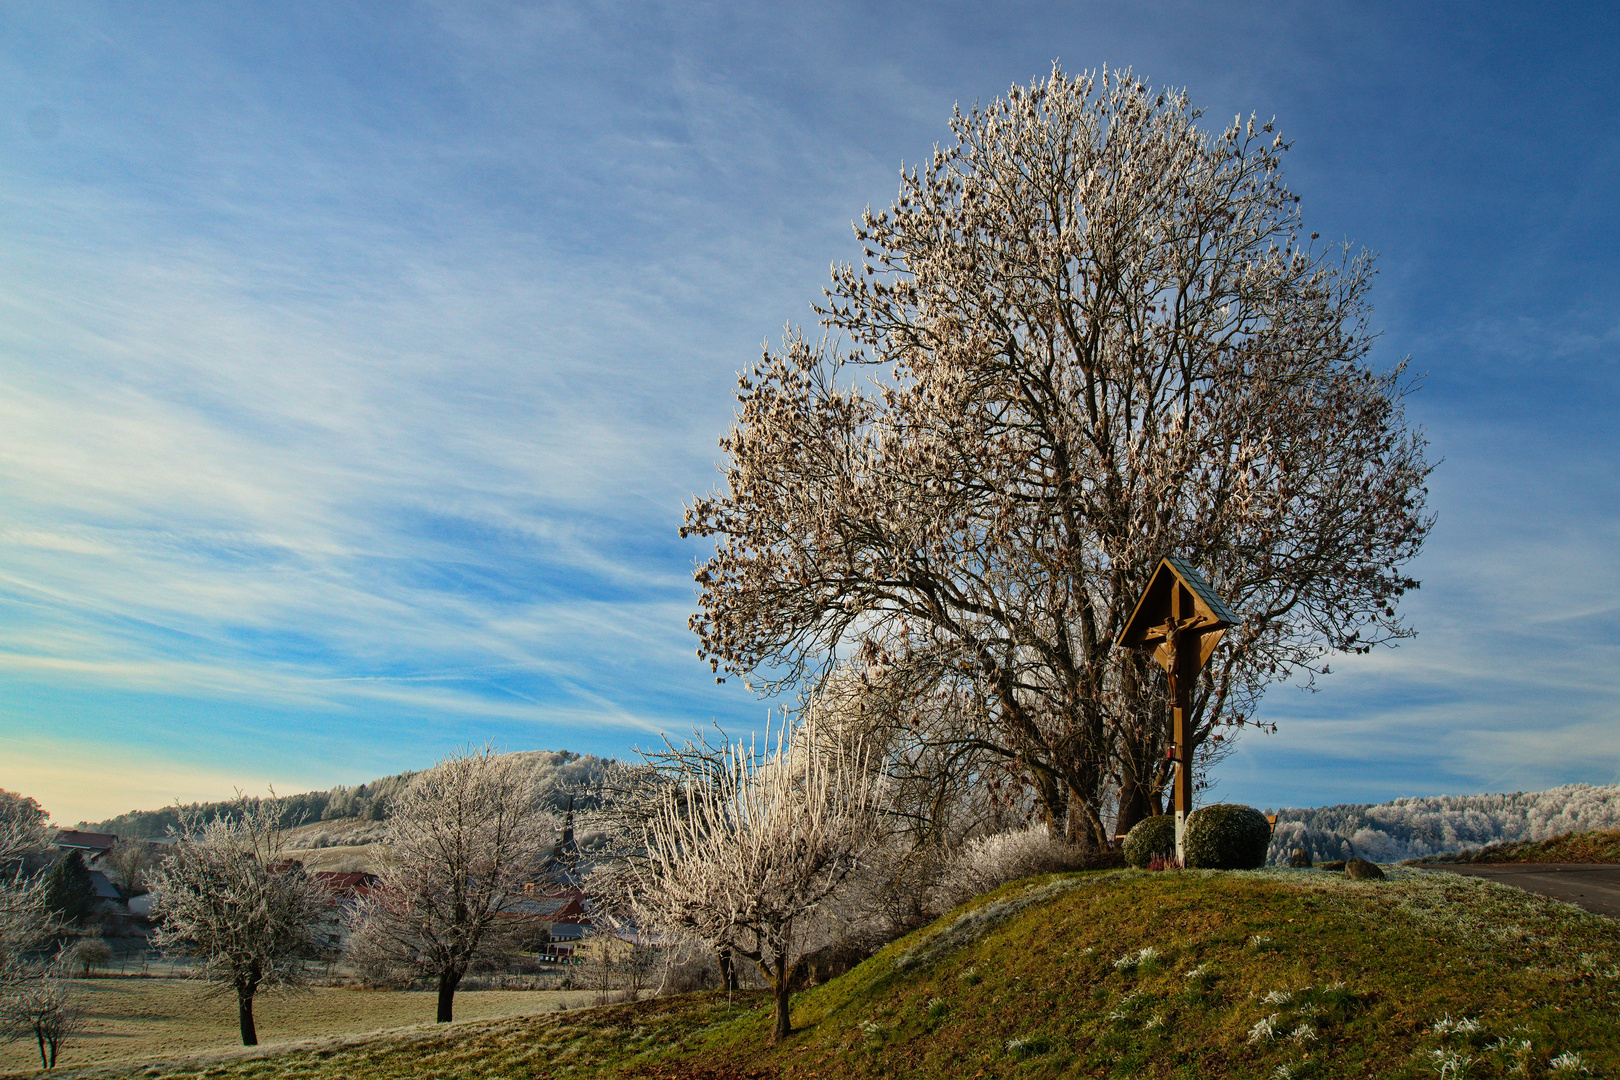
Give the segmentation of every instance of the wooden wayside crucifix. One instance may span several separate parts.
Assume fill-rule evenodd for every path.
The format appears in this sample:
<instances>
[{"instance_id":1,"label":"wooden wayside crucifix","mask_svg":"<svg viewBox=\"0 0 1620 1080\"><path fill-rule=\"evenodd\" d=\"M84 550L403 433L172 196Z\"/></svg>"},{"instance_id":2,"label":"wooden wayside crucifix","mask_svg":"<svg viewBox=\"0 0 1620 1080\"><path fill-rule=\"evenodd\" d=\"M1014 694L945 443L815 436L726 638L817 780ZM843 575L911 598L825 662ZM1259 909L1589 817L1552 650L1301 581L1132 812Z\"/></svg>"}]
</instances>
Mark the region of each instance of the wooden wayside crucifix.
<instances>
[{"instance_id":1,"label":"wooden wayside crucifix","mask_svg":"<svg viewBox=\"0 0 1620 1080\"><path fill-rule=\"evenodd\" d=\"M1174 798L1176 857L1184 860L1186 819L1192 803L1192 694L1197 679L1226 629L1241 620L1215 593L1190 562L1168 556L1161 560L1115 644L1148 652L1168 674L1171 717L1168 756L1175 761Z\"/></svg>"}]
</instances>

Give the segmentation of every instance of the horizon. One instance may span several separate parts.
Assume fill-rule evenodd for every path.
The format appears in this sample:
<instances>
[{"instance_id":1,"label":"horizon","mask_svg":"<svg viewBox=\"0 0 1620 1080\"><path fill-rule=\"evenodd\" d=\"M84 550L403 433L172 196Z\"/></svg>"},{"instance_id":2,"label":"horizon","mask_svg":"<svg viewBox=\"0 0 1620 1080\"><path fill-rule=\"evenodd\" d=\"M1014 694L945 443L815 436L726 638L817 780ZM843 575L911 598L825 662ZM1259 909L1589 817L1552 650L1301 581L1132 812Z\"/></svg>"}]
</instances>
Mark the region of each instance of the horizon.
<instances>
[{"instance_id":1,"label":"horizon","mask_svg":"<svg viewBox=\"0 0 1620 1080\"><path fill-rule=\"evenodd\" d=\"M1551 6L1085 4L990 11L965 5L703 6L352 5L267 12L245 5L182 4L146 12L75 2L22 7L7 20L0 91L0 286L0 787L34 797L61 823L263 790L311 791L421 767L459 745L543 746L618 757L715 724L736 735L760 729L776 703L714 679L694 655L692 566L708 549L676 535L684 503L713 488L738 373L789 323L811 329L829 264L859 258L850 222L896 197L900 169L948 138L951 108L990 100L1049 71L1129 67L1154 87L1185 87L1212 127L1237 114L1276 119L1306 229L1380 253L1372 296L1377 368L1410 358L1423 384L1404 404L1430 438L1432 531L1400 610L1419 636L1398 648L1336 659L1315 692L1274 685L1259 709L1278 734L1244 732L1209 798L1291 808L1620 782L1620 477L1612 464L1620 386L1617 230L1620 138L1612 123L1620 10Z\"/></svg>"},{"instance_id":2,"label":"horizon","mask_svg":"<svg viewBox=\"0 0 1620 1080\"><path fill-rule=\"evenodd\" d=\"M1411 802L1452 798L1456 799L1523 796L1541 794L1556 790L1585 787L1595 790L1620 789L1620 783L1605 785L1593 785L1581 782L1536 791L1488 792L1457 793L1446 795L1410 795L1374 802L1343 802L1309 806L1268 806L1264 808L1267 813L1301 813L1336 809L1342 807L1372 807ZM77 830L87 826L102 826L129 814L157 812L177 805L173 802L161 806L137 807L93 820L81 819L71 824L60 823L49 817L48 808L46 827L61 830ZM387 779L397 774L390 774L328 788L276 793L274 797L284 798L326 793L340 786L352 788ZM222 799L193 799L186 805L203 805L231 802L233 797ZM511 751L515 753L546 753L569 752L554 750ZM320 821L301 821L298 827L320 824ZM1209 805L1203 800L1195 799L1195 806ZM244 790L243 795L249 798L258 797ZM410 773L423 770L403 770Z\"/></svg>"}]
</instances>

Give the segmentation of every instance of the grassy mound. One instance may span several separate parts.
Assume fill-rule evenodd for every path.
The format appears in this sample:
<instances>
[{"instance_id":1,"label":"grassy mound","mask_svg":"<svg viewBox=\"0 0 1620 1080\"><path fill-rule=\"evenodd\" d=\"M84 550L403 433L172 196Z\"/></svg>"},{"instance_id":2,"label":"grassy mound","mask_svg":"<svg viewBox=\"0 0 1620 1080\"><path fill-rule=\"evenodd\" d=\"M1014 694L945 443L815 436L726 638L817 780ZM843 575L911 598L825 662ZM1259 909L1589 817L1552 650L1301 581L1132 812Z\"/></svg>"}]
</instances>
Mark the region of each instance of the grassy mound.
<instances>
[{"instance_id":1,"label":"grassy mound","mask_svg":"<svg viewBox=\"0 0 1620 1080\"><path fill-rule=\"evenodd\" d=\"M1467 850L1420 861L1431 863L1553 863L1620 864L1620 830L1604 830L1561 835L1537 842L1516 842L1490 845L1482 849Z\"/></svg>"},{"instance_id":2,"label":"grassy mound","mask_svg":"<svg viewBox=\"0 0 1620 1080\"><path fill-rule=\"evenodd\" d=\"M1389 881L1357 882L1319 872L1104 874L1011 887L887 950L847 977L807 995L797 1009L805 1054L819 1053L828 1072L853 1075L973 1076L977 1074L1201 1077L1340 1076L1435 1076L1447 1062L1470 1057L1469 1076L1505 1075L1522 1063L1529 1075L1548 1075L1551 1062L1573 1052L1595 1073L1620 1073L1620 924L1496 884L1393 869Z\"/></svg>"},{"instance_id":3,"label":"grassy mound","mask_svg":"<svg viewBox=\"0 0 1620 1080\"><path fill-rule=\"evenodd\" d=\"M265 1058L143 1070L130 1075L186 1077L631 1077L720 1080L742 1077L993 1077L1132 1076L1190 1078L1517 1076L1620 1075L1620 923L1478 878L1394 868L1388 881L1357 882L1318 871L1182 872L1112 871L1040 878L1002 888L887 948L852 973L794 998L795 1035L769 1048L770 1004L761 997L706 995L424 1032Z\"/></svg>"}]
</instances>

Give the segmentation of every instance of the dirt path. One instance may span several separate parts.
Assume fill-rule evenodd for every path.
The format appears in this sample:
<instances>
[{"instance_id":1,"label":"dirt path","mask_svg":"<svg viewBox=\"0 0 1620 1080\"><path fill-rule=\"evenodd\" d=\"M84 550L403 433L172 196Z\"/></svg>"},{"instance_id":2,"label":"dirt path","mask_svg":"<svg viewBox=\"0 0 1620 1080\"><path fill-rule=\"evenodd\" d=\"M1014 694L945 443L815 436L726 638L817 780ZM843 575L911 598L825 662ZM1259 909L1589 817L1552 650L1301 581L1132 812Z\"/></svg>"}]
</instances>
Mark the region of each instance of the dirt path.
<instances>
[{"instance_id":1,"label":"dirt path","mask_svg":"<svg viewBox=\"0 0 1620 1080\"><path fill-rule=\"evenodd\" d=\"M1503 864L1445 864L1418 867L1429 872L1447 872L1489 879L1577 905L1588 911L1614 918L1620 918L1620 865L1559 863L1507 863Z\"/></svg>"}]
</instances>

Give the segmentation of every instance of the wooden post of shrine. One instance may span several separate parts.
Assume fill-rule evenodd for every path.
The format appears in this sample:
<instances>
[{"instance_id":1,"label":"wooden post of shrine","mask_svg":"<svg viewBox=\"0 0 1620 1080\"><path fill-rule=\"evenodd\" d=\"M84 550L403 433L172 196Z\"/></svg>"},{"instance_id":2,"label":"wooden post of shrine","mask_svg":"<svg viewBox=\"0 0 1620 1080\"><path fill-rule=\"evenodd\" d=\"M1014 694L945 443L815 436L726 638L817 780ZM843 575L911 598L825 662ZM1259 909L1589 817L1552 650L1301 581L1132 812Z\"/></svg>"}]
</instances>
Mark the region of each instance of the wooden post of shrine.
<instances>
[{"instance_id":1,"label":"wooden post of shrine","mask_svg":"<svg viewBox=\"0 0 1620 1080\"><path fill-rule=\"evenodd\" d=\"M1219 599L1191 564L1173 557L1164 557L1156 569L1128 621L1116 640L1116 645L1148 651L1168 674L1170 719L1167 756L1175 762L1174 797L1176 856L1184 861L1186 820L1192 808L1192 729L1193 691L1198 677L1226 628L1239 622L1241 618Z\"/></svg>"}]
</instances>

